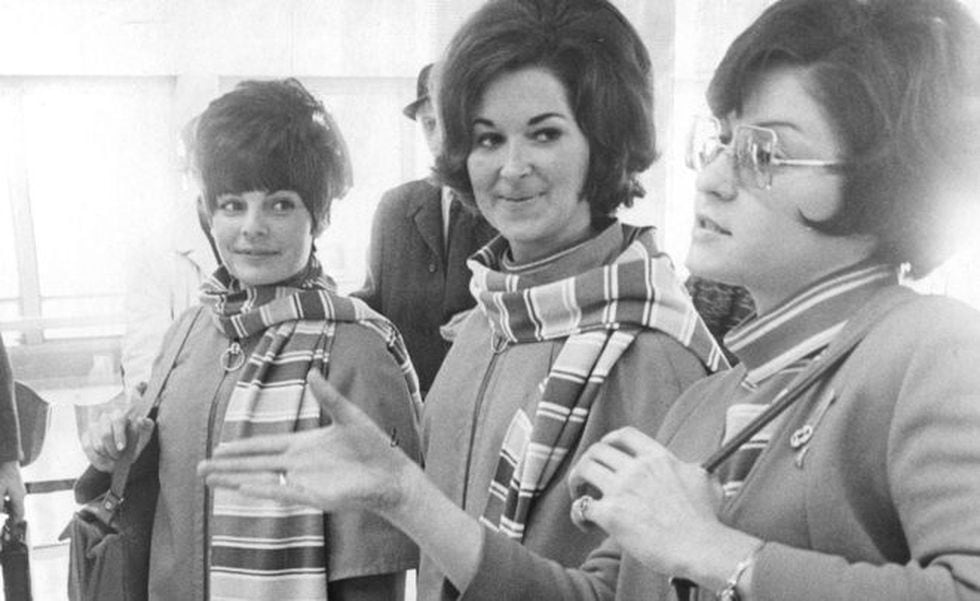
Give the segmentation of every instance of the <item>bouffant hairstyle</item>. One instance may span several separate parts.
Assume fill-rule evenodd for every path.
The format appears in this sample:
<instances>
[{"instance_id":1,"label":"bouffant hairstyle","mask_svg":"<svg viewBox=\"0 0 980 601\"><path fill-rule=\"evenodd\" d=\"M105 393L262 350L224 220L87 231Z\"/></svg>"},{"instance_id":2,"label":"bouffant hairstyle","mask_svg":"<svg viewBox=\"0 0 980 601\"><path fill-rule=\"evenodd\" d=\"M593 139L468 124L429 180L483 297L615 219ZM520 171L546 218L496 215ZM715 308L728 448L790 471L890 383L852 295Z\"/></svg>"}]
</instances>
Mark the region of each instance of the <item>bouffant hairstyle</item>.
<instances>
[{"instance_id":1,"label":"bouffant hairstyle","mask_svg":"<svg viewBox=\"0 0 980 601\"><path fill-rule=\"evenodd\" d=\"M473 121L488 86L502 75L533 66L550 71L564 86L571 111L589 143L590 161L582 195L589 202L593 215L608 215L643 192L635 177L650 166L656 157L651 64L647 50L631 23L607 0L490 0L467 20L453 38L442 61L436 102L445 133L443 152L437 160L437 173L445 184L455 189L466 203L474 205L472 185L467 172L467 159L473 147Z\"/></svg>"},{"instance_id":2,"label":"bouffant hairstyle","mask_svg":"<svg viewBox=\"0 0 980 601\"><path fill-rule=\"evenodd\" d=\"M845 147L843 206L832 218L808 225L831 235L870 234L877 238L876 259L895 265L907 264L913 277L925 276L951 253L949 226L964 195L957 190L976 190L979 152L976 102L980 89L980 27L956 0L782 0L771 6L733 42L715 73L708 90L708 103L717 117L739 112L761 73L787 65L803 67L808 88L832 122Z\"/></svg>"},{"instance_id":3,"label":"bouffant hairstyle","mask_svg":"<svg viewBox=\"0 0 980 601\"><path fill-rule=\"evenodd\" d=\"M246 81L212 102L197 120L192 152L208 210L212 213L221 194L236 194L256 190L266 191L291 190L299 195L312 218L314 234L319 234L328 221L331 203L345 195L351 185L351 168L346 144L336 124L320 102L296 79L270 81Z\"/></svg>"}]
</instances>

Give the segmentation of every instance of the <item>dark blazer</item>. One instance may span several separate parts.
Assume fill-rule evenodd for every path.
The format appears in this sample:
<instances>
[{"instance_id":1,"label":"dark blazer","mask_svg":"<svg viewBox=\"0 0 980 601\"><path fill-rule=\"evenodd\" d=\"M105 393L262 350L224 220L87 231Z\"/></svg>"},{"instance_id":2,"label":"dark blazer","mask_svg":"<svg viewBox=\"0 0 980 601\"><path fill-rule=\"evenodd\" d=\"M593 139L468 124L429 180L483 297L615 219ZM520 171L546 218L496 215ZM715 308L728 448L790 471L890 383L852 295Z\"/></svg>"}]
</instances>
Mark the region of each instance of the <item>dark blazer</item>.
<instances>
[{"instance_id":1,"label":"dark blazer","mask_svg":"<svg viewBox=\"0 0 980 601\"><path fill-rule=\"evenodd\" d=\"M455 200L451 212L448 252L444 252L440 187L428 180L416 180L397 187L384 194L374 215L366 279L362 289L353 293L393 322L402 334L418 374L423 393L428 390L451 344L439 334L439 327L457 313L473 307L475 302L469 291L470 270L465 265L466 259L495 235L495 230L483 219Z\"/></svg>"},{"instance_id":2,"label":"dark blazer","mask_svg":"<svg viewBox=\"0 0 980 601\"><path fill-rule=\"evenodd\" d=\"M14 380L10 364L1 338L0 340L0 463L16 460L20 460L20 449L19 432L14 392Z\"/></svg>"}]
</instances>

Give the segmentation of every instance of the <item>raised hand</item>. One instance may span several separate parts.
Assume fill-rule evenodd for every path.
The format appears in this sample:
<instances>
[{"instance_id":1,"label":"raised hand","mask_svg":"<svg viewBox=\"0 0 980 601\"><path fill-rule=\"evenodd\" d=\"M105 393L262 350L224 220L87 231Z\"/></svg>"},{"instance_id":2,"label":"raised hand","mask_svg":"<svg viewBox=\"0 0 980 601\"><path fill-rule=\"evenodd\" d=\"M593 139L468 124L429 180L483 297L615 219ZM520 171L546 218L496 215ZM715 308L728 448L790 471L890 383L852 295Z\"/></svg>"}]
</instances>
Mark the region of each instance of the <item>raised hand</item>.
<instances>
[{"instance_id":1,"label":"raised hand","mask_svg":"<svg viewBox=\"0 0 980 601\"><path fill-rule=\"evenodd\" d=\"M750 549L757 541L720 523L715 515L721 499L721 487L700 466L682 461L657 442L634 428L627 427L609 433L585 452L570 474L569 483L572 493L578 500L573 504L572 518L579 526L597 525L611 536L628 552L650 568L664 574L687 577L700 581L718 571L714 584L722 584L731 561L743 549Z\"/></svg>"},{"instance_id":2,"label":"raised hand","mask_svg":"<svg viewBox=\"0 0 980 601\"><path fill-rule=\"evenodd\" d=\"M349 508L369 509L382 513L401 502L403 493L402 480L404 473L417 467L366 414L339 393L317 371L311 371L307 378L308 385L330 423L322 428L302 432L246 439L219 445L210 460L199 463L198 472L209 486L233 488L247 495L309 505L328 511Z\"/></svg>"}]
</instances>

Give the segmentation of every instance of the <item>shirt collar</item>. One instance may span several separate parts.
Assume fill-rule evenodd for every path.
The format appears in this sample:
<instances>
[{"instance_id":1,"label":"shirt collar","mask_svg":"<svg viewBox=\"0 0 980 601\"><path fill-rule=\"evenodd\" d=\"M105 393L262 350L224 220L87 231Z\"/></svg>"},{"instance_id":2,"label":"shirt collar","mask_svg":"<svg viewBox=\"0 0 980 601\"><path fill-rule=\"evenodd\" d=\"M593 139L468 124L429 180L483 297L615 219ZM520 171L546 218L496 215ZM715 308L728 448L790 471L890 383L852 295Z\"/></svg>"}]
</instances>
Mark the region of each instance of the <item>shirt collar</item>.
<instances>
[{"instance_id":1,"label":"shirt collar","mask_svg":"<svg viewBox=\"0 0 980 601\"><path fill-rule=\"evenodd\" d=\"M598 222L601 231L592 237L573 246L546 257L528 263L516 264L510 256L509 248L505 250L500 260L502 272L519 275L526 281L538 285L577 275L589 269L610 263L623 251L624 241L623 227L617 220Z\"/></svg>"},{"instance_id":2,"label":"shirt collar","mask_svg":"<svg viewBox=\"0 0 980 601\"><path fill-rule=\"evenodd\" d=\"M881 288L898 283L898 270L892 266L865 262L841 270L821 279L790 298L765 315L752 315L725 336L725 344L746 367L746 382L757 384L792 364L825 348L851 315Z\"/></svg>"}]
</instances>

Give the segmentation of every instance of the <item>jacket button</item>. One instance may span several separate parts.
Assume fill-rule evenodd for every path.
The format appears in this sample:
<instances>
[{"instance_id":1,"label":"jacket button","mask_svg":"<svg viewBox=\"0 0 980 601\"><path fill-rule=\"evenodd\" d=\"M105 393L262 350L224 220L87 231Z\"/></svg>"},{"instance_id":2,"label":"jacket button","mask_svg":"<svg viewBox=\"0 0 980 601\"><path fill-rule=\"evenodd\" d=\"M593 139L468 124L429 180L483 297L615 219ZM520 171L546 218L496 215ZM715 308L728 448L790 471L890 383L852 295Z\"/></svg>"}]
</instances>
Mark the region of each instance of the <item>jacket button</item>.
<instances>
[{"instance_id":1,"label":"jacket button","mask_svg":"<svg viewBox=\"0 0 980 601\"><path fill-rule=\"evenodd\" d=\"M437 267L434 263L430 263L428 266L428 269L430 273L435 273L437 269Z\"/></svg>"}]
</instances>

